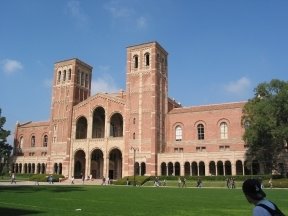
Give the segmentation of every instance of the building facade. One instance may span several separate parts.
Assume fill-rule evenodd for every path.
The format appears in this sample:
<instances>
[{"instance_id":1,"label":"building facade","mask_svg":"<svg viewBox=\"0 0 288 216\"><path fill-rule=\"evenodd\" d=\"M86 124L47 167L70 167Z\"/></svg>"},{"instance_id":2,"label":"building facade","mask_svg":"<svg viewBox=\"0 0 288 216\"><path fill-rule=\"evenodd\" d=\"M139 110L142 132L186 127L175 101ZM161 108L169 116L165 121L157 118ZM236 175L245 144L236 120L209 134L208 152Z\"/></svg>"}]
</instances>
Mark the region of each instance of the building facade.
<instances>
[{"instance_id":1,"label":"building facade","mask_svg":"<svg viewBox=\"0 0 288 216\"><path fill-rule=\"evenodd\" d=\"M168 54L156 41L128 47L127 52L126 90L115 93L98 93L91 96L91 89L92 67L78 59L72 59L55 63L51 105L51 116L49 122L36 122L18 123L15 130L14 153L12 171L18 173L57 173L69 177L73 176L78 177L90 175L94 178L108 177L112 179L117 179L135 174L140 175L187 175L192 176L215 175L235 175L256 174L261 172L261 166L256 162L248 166L245 161L245 144L242 139L244 130L241 124L242 109L245 102L230 103L188 107L183 107L168 96Z\"/></svg>"}]
</instances>

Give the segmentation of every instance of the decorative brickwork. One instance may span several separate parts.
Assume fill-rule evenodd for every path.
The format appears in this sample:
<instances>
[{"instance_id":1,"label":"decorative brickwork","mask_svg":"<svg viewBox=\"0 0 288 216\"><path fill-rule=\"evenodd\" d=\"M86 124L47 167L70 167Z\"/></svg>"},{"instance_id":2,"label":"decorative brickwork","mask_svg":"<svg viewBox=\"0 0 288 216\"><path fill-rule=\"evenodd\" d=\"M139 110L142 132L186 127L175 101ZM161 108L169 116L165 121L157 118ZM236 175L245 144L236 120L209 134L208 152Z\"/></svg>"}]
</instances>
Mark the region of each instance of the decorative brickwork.
<instances>
[{"instance_id":1,"label":"decorative brickwork","mask_svg":"<svg viewBox=\"0 0 288 216\"><path fill-rule=\"evenodd\" d=\"M242 137L244 130L241 126L242 109L245 102L218 104L190 107L184 107L168 97L167 71L168 67L168 53L156 42L151 42L127 47L126 91L117 93L99 93L91 96L91 87L92 67L77 59L72 59L55 63L51 105L51 119L47 122L40 122L21 124L16 126L13 171L21 173L59 173L69 177L79 178L84 175L94 178L108 177L112 180L135 174L143 175L242 175L251 173L250 167L245 167L245 147ZM49 141L43 145L47 136Z\"/></svg>"}]
</instances>

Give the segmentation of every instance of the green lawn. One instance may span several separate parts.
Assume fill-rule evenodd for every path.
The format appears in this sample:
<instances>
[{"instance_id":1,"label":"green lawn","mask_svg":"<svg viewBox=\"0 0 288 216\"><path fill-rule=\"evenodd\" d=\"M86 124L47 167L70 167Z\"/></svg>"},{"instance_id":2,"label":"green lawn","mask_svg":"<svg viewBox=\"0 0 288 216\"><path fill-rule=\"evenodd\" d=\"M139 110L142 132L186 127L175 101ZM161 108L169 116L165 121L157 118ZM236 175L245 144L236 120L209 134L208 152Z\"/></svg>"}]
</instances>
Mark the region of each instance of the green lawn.
<instances>
[{"instance_id":1,"label":"green lawn","mask_svg":"<svg viewBox=\"0 0 288 216\"><path fill-rule=\"evenodd\" d=\"M203 188L199 189L195 188L159 187L108 186L66 186L47 185L43 186L0 186L0 215L6 216L11 215L15 216L20 215L49 215L53 216L58 215L67 215L71 216L75 215L120 216L163 216L175 216L208 215L214 216L221 215L237 215L242 216L251 215L252 205L248 204L240 189L231 190L222 188L215 189L211 188ZM276 202L279 207L288 215L288 189L266 189L265 191L270 199Z\"/></svg>"}]
</instances>

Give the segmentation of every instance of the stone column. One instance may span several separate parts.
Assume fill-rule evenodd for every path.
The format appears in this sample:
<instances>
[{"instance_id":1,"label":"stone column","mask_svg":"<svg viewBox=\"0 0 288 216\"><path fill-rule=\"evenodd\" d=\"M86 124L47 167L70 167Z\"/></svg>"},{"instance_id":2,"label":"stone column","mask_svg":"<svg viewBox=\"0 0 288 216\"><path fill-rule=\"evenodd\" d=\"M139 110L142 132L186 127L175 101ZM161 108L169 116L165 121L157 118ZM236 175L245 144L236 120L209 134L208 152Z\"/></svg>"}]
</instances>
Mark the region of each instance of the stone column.
<instances>
[{"instance_id":1,"label":"stone column","mask_svg":"<svg viewBox=\"0 0 288 216\"><path fill-rule=\"evenodd\" d=\"M231 163L232 175L236 175L236 168L235 163Z\"/></svg>"},{"instance_id":2,"label":"stone column","mask_svg":"<svg viewBox=\"0 0 288 216\"><path fill-rule=\"evenodd\" d=\"M166 176L169 176L169 173L168 164L166 164Z\"/></svg>"}]
</instances>

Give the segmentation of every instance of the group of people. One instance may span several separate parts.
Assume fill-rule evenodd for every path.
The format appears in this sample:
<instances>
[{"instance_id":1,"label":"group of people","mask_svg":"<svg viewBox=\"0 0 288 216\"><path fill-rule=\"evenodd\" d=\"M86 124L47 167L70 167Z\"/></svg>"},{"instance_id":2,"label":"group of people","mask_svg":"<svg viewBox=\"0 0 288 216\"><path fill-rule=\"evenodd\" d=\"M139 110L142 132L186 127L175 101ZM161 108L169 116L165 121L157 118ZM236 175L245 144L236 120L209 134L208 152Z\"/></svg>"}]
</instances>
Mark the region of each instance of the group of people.
<instances>
[{"instance_id":1,"label":"group of people","mask_svg":"<svg viewBox=\"0 0 288 216\"><path fill-rule=\"evenodd\" d=\"M179 189L181 186L182 188L186 187L186 179L184 176L181 180L180 176L178 179L178 185Z\"/></svg>"},{"instance_id":2,"label":"group of people","mask_svg":"<svg viewBox=\"0 0 288 216\"><path fill-rule=\"evenodd\" d=\"M236 188L235 179L236 178L231 177L229 178L227 178L226 181L226 185L228 189L235 189Z\"/></svg>"},{"instance_id":3,"label":"group of people","mask_svg":"<svg viewBox=\"0 0 288 216\"><path fill-rule=\"evenodd\" d=\"M242 186L242 190L248 202L255 205L253 212L253 216L269 216L274 215L281 216L285 216L283 212L278 208L276 204L267 199L266 200L266 195L263 189L262 181L258 179L248 179L244 181ZM227 188L235 188L235 178L229 178L226 180ZM186 179L184 176L181 180L180 176L178 179L178 187L186 187ZM155 177L154 186L160 187L161 183L160 179L157 177ZM15 173L11 173L11 184L16 184L16 180ZM102 181L102 185L110 184L109 178L103 177ZM202 180L198 177L196 187L198 188L202 188ZM48 180L49 184L53 184L53 179L52 175L48 175ZM272 182L272 177L268 182L271 189L273 187ZM161 186L166 186L166 180L164 179ZM71 184L74 184L74 176L72 176ZM129 180L127 177L126 184L129 185ZM85 179L82 177L83 184Z\"/></svg>"},{"instance_id":4,"label":"group of people","mask_svg":"<svg viewBox=\"0 0 288 216\"><path fill-rule=\"evenodd\" d=\"M161 179L160 181L159 177L156 176L154 180L154 186L158 187L161 186L166 186L166 179L163 179L161 183Z\"/></svg>"}]
</instances>

